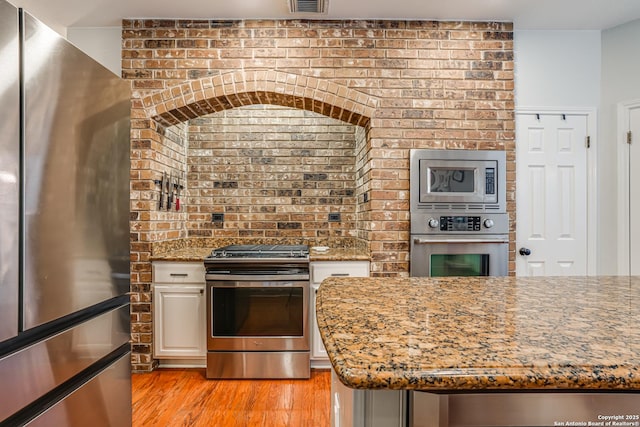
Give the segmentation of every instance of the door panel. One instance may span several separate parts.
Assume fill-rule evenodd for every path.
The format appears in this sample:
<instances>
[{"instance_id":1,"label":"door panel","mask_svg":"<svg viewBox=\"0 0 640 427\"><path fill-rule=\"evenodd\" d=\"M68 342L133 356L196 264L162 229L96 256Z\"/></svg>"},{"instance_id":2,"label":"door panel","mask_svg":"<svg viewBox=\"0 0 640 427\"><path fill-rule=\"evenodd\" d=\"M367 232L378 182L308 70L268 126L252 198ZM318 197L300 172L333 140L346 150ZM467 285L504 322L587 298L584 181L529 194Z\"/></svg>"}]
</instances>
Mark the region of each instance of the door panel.
<instances>
[{"instance_id":1,"label":"door panel","mask_svg":"<svg viewBox=\"0 0 640 427\"><path fill-rule=\"evenodd\" d=\"M530 276L546 276L546 265L544 261L529 261L525 264L527 269L525 274L518 273L518 275L525 276L523 275Z\"/></svg>"},{"instance_id":2,"label":"door panel","mask_svg":"<svg viewBox=\"0 0 640 427\"><path fill-rule=\"evenodd\" d=\"M575 189L576 185L575 180L575 168L572 166L562 166L558 168L558 199L560 214L558 217L559 222L558 239L574 239L577 237L575 228L576 222L575 201L579 196L575 194Z\"/></svg>"},{"instance_id":3,"label":"door panel","mask_svg":"<svg viewBox=\"0 0 640 427\"><path fill-rule=\"evenodd\" d=\"M517 114L517 126L517 249L528 248L531 252L529 256L517 255L516 269L517 275L587 275L587 159L585 141L587 134L587 115Z\"/></svg>"},{"instance_id":4,"label":"door panel","mask_svg":"<svg viewBox=\"0 0 640 427\"><path fill-rule=\"evenodd\" d=\"M546 234L546 217L545 213L546 209L545 205L546 197L546 168L543 166L533 166L529 168L529 176L531 189L527 203L525 212L530 220L528 231L528 239L542 239Z\"/></svg>"}]
</instances>

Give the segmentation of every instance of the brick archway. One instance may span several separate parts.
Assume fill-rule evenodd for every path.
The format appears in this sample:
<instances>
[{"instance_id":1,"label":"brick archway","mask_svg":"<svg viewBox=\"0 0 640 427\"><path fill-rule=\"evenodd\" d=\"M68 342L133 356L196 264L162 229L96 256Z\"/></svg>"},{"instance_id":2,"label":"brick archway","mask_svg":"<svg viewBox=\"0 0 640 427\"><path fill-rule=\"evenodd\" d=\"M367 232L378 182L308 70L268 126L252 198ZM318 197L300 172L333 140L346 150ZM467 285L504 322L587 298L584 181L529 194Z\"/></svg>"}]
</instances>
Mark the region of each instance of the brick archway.
<instances>
[{"instance_id":1,"label":"brick archway","mask_svg":"<svg viewBox=\"0 0 640 427\"><path fill-rule=\"evenodd\" d=\"M144 97L142 103L148 117L165 126L171 126L197 117L240 106L259 104L269 104L285 106L311 111L355 125L366 127L378 105L378 99L332 82L310 77L275 71L237 71L216 76L185 82Z\"/></svg>"}]
</instances>

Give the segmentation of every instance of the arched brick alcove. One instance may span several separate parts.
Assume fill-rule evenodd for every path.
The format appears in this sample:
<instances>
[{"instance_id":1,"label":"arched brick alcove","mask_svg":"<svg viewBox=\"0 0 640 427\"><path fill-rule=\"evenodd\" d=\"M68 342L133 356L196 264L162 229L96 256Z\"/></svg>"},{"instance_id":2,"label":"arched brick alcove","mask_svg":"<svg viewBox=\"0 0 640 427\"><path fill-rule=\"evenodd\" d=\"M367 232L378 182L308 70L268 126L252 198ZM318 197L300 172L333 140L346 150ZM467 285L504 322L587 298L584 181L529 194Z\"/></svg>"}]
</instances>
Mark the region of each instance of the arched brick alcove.
<instances>
[{"instance_id":1,"label":"arched brick alcove","mask_svg":"<svg viewBox=\"0 0 640 427\"><path fill-rule=\"evenodd\" d=\"M362 145L369 145L366 137L379 102L377 98L332 82L316 78L275 71L237 71L180 83L152 92L139 92L134 94L132 116L132 199L131 226L132 244L131 248L132 270L131 280L132 292L132 363L135 371L152 370L156 363L153 359L152 314L151 288L152 276L151 264L158 244L185 241L193 242L191 231L179 228L190 219L191 212L174 212L158 209L159 180L167 170L186 172L186 153L186 149L169 136L175 134L168 129L176 124L178 128L192 120L214 113L241 107L263 104L293 108L317 113L359 127L364 135ZM368 171L367 146L357 150L357 170ZM368 182L367 172L361 172L361 182ZM198 239L207 244L211 244L211 239ZM357 220L366 220L361 211ZM359 237L365 241L360 234L367 230L358 230Z\"/></svg>"},{"instance_id":2,"label":"arched brick alcove","mask_svg":"<svg viewBox=\"0 0 640 427\"><path fill-rule=\"evenodd\" d=\"M310 77L275 71L239 71L183 83L144 97L142 101L147 117L167 126L174 125L194 118L232 108L257 104L273 104L311 111L355 125L366 127L373 115L378 103L376 98L335 83Z\"/></svg>"}]
</instances>

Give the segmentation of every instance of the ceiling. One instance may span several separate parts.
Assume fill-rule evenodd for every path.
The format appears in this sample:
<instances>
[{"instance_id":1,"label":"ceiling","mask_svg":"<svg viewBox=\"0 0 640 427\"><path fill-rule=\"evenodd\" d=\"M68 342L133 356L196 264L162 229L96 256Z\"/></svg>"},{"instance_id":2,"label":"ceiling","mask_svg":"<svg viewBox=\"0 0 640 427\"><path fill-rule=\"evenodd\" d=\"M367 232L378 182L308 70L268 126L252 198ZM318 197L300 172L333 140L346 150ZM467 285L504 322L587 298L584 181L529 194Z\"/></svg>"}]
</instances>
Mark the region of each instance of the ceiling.
<instances>
[{"instance_id":1,"label":"ceiling","mask_svg":"<svg viewBox=\"0 0 640 427\"><path fill-rule=\"evenodd\" d=\"M516 29L573 30L601 30L617 26L640 18L640 1L634 0L328 0L328 14L289 14L287 0L183 0L166 2L140 0L8 0L13 4L23 8L41 20L59 31L69 27L98 27L119 26L122 18L228 19L289 19L296 18L329 19L472 20L488 20L513 21Z\"/></svg>"}]
</instances>

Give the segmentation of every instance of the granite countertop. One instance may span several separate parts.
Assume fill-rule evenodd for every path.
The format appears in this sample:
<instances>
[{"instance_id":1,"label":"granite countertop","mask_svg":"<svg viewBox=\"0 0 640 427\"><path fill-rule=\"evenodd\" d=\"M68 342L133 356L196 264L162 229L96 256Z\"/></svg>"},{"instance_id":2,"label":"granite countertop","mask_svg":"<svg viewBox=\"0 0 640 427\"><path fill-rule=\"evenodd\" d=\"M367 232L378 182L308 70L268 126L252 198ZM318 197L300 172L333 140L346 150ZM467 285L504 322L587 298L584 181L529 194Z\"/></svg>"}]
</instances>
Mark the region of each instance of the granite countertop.
<instances>
[{"instance_id":1,"label":"granite countertop","mask_svg":"<svg viewBox=\"0 0 640 427\"><path fill-rule=\"evenodd\" d=\"M510 277L468 278L329 278L322 282L317 295L316 305L318 326L334 369L345 386L361 389L406 389L442 392L473 390L608 390L640 390L640 277L555 277L521 278Z\"/></svg>"},{"instance_id":2,"label":"granite countertop","mask_svg":"<svg viewBox=\"0 0 640 427\"><path fill-rule=\"evenodd\" d=\"M152 261L161 261L184 262L203 262L205 257L211 254L212 248L185 247L187 248L181 248L169 250L152 256Z\"/></svg>"},{"instance_id":3,"label":"granite countertop","mask_svg":"<svg viewBox=\"0 0 640 427\"><path fill-rule=\"evenodd\" d=\"M216 247L224 246L224 243L217 246L206 247L188 246L189 247L168 248L152 255L151 260L156 261L191 262L202 262L211 252ZM310 249L309 257L311 261L345 261L370 260L370 256L366 250L360 248L350 247L331 247L329 250L321 252Z\"/></svg>"}]
</instances>

